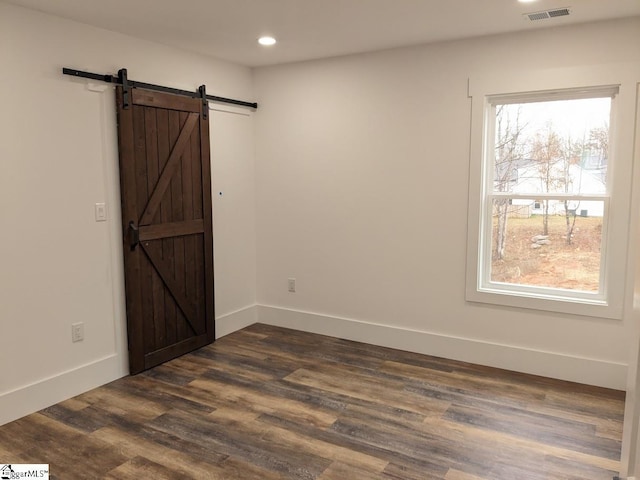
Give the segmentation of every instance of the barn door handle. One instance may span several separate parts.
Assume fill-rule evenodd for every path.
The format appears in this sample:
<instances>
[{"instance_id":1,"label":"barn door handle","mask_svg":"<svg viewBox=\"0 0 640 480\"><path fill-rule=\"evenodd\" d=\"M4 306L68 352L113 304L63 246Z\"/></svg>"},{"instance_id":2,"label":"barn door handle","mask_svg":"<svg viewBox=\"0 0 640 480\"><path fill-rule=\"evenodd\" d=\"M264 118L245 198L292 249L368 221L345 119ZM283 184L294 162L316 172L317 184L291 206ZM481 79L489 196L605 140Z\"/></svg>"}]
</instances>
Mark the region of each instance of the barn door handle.
<instances>
[{"instance_id":1,"label":"barn door handle","mask_svg":"<svg viewBox=\"0 0 640 480\"><path fill-rule=\"evenodd\" d=\"M131 251L135 250L136 247L139 243L139 229L132 220L129 223L129 229L130 247Z\"/></svg>"}]
</instances>

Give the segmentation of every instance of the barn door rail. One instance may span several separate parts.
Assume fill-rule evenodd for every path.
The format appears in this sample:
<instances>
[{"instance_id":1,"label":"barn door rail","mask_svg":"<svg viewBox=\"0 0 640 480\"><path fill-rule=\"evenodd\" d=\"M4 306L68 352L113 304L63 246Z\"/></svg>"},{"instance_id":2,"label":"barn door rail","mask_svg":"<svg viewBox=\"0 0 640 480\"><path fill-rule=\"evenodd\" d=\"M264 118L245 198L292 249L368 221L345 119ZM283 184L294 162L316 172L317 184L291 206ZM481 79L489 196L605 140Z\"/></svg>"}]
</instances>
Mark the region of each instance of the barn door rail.
<instances>
[{"instance_id":1,"label":"barn door rail","mask_svg":"<svg viewBox=\"0 0 640 480\"><path fill-rule=\"evenodd\" d=\"M195 98L202 98L204 103L208 100L213 102L230 104L257 109L258 105L257 103L210 95L206 94L204 86L199 87L198 91L192 91L184 90L127 79L127 68L120 69L117 76L109 74L98 74L64 67L62 71L64 75L67 75L115 84L123 86L124 99L125 103L124 108L128 108L130 103L130 97L129 93L131 88L139 88L169 93Z\"/></svg>"}]
</instances>

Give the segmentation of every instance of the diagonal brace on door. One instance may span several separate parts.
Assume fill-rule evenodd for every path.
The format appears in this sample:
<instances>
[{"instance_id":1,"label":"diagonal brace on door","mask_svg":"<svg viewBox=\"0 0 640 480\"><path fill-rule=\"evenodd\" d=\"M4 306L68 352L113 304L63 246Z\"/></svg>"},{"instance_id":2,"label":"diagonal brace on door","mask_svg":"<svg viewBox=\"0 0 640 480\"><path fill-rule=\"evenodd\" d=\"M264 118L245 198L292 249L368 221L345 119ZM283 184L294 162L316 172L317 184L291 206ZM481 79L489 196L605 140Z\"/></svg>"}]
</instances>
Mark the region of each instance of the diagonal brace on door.
<instances>
[{"instance_id":1,"label":"diagonal brace on door","mask_svg":"<svg viewBox=\"0 0 640 480\"><path fill-rule=\"evenodd\" d=\"M184 315L187 323L195 335L198 335L199 333L195 325L197 318L197 312L192 303L188 298L184 290L175 279L166 261L151 248L142 243L143 250L149 259L152 265L166 286L169 292Z\"/></svg>"},{"instance_id":2,"label":"diagonal brace on door","mask_svg":"<svg viewBox=\"0 0 640 480\"><path fill-rule=\"evenodd\" d=\"M188 143L190 137L199 120L199 115L195 113L191 113L188 117L169 156L166 164L151 195L142 215L139 222L140 225L149 225L151 222L173 177L177 173L180 163L180 159Z\"/></svg>"}]
</instances>

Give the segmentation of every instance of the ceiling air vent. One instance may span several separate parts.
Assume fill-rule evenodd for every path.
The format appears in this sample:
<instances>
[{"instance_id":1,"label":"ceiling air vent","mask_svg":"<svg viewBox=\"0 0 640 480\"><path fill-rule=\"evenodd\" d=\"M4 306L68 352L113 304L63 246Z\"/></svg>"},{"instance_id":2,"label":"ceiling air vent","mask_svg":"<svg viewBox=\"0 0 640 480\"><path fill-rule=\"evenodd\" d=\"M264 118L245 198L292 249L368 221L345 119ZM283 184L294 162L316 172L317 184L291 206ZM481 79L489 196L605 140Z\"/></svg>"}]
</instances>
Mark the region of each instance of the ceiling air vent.
<instances>
[{"instance_id":1,"label":"ceiling air vent","mask_svg":"<svg viewBox=\"0 0 640 480\"><path fill-rule=\"evenodd\" d=\"M566 16L570 14L570 12L568 8L562 8L560 9L550 10L547 12L551 18L552 17Z\"/></svg>"},{"instance_id":2,"label":"ceiling air vent","mask_svg":"<svg viewBox=\"0 0 640 480\"><path fill-rule=\"evenodd\" d=\"M525 14L523 15L531 21L535 21L540 20L569 15L571 10L568 8L560 8L558 9L548 10L544 11Z\"/></svg>"}]
</instances>

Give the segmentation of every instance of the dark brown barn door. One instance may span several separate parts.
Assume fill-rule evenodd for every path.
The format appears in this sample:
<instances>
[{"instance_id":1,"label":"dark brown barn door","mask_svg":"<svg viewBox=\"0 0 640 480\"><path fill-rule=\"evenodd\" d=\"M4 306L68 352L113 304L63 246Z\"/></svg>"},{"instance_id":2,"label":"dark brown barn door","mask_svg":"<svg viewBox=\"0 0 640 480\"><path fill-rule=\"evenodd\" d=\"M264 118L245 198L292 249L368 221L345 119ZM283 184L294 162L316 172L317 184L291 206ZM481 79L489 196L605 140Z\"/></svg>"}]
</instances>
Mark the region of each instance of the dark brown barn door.
<instances>
[{"instance_id":1,"label":"dark brown barn door","mask_svg":"<svg viewBox=\"0 0 640 480\"><path fill-rule=\"evenodd\" d=\"M133 375L214 341L213 252L208 120L203 117L203 102L198 99L133 88L130 94L130 105L124 109L122 87L117 87L117 98L121 193L130 371Z\"/></svg>"}]
</instances>

